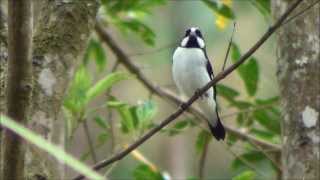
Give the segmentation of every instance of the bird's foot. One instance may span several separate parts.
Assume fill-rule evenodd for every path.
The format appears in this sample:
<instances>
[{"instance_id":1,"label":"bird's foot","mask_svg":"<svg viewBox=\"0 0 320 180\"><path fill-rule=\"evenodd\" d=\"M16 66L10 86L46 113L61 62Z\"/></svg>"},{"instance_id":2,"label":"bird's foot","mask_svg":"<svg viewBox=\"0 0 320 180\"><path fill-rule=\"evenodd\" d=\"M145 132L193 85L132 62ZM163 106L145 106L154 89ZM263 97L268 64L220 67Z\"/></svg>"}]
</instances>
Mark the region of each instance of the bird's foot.
<instances>
[{"instance_id":1,"label":"bird's foot","mask_svg":"<svg viewBox=\"0 0 320 180\"><path fill-rule=\"evenodd\" d=\"M201 95L200 89L197 89L195 92L196 95L199 96L200 99L203 100L206 98L210 97L209 96L208 92L206 92L202 94Z\"/></svg>"}]
</instances>

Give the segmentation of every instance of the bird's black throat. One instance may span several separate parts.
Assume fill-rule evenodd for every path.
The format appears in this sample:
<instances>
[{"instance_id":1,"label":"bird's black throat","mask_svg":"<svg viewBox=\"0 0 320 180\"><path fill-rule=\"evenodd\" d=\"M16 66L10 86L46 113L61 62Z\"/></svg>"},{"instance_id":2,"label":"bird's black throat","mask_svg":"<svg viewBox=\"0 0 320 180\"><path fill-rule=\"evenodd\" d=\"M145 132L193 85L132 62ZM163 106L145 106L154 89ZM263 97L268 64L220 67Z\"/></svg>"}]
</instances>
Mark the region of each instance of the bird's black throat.
<instances>
[{"instance_id":1,"label":"bird's black throat","mask_svg":"<svg viewBox=\"0 0 320 180\"><path fill-rule=\"evenodd\" d=\"M187 43L185 47L188 48L200 48L200 46L197 40L197 37L192 35L190 35Z\"/></svg>"}]
</instances>

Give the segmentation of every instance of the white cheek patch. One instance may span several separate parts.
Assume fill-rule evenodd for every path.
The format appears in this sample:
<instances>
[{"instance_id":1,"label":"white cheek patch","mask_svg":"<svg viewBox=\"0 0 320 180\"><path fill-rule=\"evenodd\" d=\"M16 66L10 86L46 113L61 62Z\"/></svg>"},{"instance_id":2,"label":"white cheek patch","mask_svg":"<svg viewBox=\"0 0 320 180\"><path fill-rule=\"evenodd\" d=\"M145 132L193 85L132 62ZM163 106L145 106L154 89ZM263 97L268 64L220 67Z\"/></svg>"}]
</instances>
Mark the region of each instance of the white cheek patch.
<instances>
[{"instance_id":1,"label":"white cheek patch","mask_svg":"<svg viewBox=\"0 0 320 180\"><path fill-rule=\"evenodd\" d=\"M181 45L182 47L186 47L187 43L189 39L189 37L186 37L182 40Z\"/></svg>"},{"instance_id":2,"label":"white cheek patch","mask_svg":"<svg viewBox=\"0 0 320 180\"><path fill-rule=\"evenodd\" d=\"M205 47L205 43L204 43L203 39L202 39L198 37L197 36L197 41L199 46L201 47L199 48L204 48Z\"/></svg>"}]
</instances>

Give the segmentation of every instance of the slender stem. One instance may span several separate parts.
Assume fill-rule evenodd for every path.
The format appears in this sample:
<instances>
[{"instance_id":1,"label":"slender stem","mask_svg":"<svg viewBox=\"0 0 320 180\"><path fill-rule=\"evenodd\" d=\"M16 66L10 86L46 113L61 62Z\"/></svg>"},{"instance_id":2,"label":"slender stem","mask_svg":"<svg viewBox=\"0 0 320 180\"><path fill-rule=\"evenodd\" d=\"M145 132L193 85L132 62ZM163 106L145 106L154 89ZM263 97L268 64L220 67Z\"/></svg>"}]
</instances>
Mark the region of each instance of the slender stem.
<instances>
[{"instance_id":1,"label":"slender stem","mask_svg":"<svg viewBox=\"0 0 320 180\"><path fill-rule=\"evenodd\" d=\"M267 39L277 30L288 16L303 0L298 0L290 6L282 16L278 19L274 25L270 27L264 35L234 64L232 65L224 71L220 73L211 81L202 88L197 91L186 103L181 104L179 109L178 109L159 124L160 125L152 129L139 139L128 147L109 159L103 160L95 165L93 169L97 170L107 166L121 159L127 155L159 131L168 124L173 121L178 117L191 106L191 104L197 100L202 94L219 81L223 79L243 63L263 44L264 44ZM114 52L116 48L119 51L114 42L110 37L106 37L108 40L113 42L113 44L109 43L110 47ZM100 36L104 31L100 26L96 26L97 31ZM73 179L82 179L85 177L81 175ZM124 55L119 60L123 58L129 58ZM148 88L153 89L150 85Z\"/></svg>"},{"instance_id":2,"label":"slender stem","mask_svg":"<svg viewBox=\"0 0 320 180\"><path fill-rule=\"evenodd\" d=\"M111 109L108 109L108 119L110 126L110 130L109 128L110 132L111 142L111 153L114 153L116 145L115 140L115 132L114 127L113 114ZM116 71L120 64L118 59L114 64L112 68L111 69L111 73ZM107 93L107 100L105 101L108 101L108 99L111 93L112 89L111 87L107 92L106 95Z\"/></svg>"},{"instance_id":3,"label":"slender stem","mask_svg":"<svg viewBox=\"0 0 320 180\"><path fill-rule=\"evenodd\" d=\"M95 164L97 161L97 157L95 152L94 147L91 136L87 122L86 118L83 122L83 126L84 130L87 140L89 148L89 151L91 155L92 159L94 162Z\"/></svg>"},{"instance_id":4,"label":"slender stem","mask_svg":"<svg viewBox=\"0 0 320 180\"><path fill-rule=\"evenodd\" d=\"M224 61L222 68L222 71L224 71L226 65L227 59L228 61L229 54L231 47L231 46L233 42L233 38L235 30L236 22L234 22L233 27L232 35L231 36L228 46Z\"/></svg>"},{"instance_id":5,"label":"slender stem","mask_svg":"<svg viewBox=\"0 0 320 180\"><path fill-rule=\"evenodd\" d=\"M209 147L209 145L210 141L206 141L206 143L202 152L201 156L199 160L199 167L198 172L199 180L203 180L204 178L205 165L208 151Z\"/></svg>"}]
</instances>

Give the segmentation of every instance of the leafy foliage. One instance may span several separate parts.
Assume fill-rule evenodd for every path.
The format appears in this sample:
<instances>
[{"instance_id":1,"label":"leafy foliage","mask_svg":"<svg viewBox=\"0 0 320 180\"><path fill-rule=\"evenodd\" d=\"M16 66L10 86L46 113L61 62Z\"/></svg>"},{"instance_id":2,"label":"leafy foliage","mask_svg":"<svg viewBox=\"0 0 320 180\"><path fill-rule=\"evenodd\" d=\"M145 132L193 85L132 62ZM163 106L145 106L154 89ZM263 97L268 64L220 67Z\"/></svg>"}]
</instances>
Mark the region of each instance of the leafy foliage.
<instances>
[{"instance_id":1,"label":"leafy foliage","mask_svg":"<svg viewBox=\"0 0 320 180\"><path fill-rule=\"evenodd\" d=\"M12 120L2 115L0 115L0 125L9 129L20 136L21 137L45 151L60 161L64 163L76 171L82 174L91 179L104 179L102 176L93 171L88 167L84 164L79 161L75 158L67 153L57 146L42 138L42 137Z\"/></svg>"},{"instance_id":2,"label":"leafy foliage","mask_svg":"<svg viewBox=\"0 0 320 180\"><path fill-rule=\"evenodd\" d=\"M96 97L101 95L114 85L114 84L118 82L129 78L130 77L127 73L117 72L106 75L105 77L93 84L92 79L86 69L85 66L81 66L75 74L74 80L71 83L69 90L69 92L64 100L64 111L68 120L67 125L67 133L69 137L72 134L73 130L78 124L78 122L84 119L86 115L87 105Z\"/></svg>"},{"instance_id":3,"label":"leafy foliage","mask_svg":"<svg viewBox=\"0 0 320 180\"><path fill-rule=\"evenodd\" d=\"M145 164L141 164L134 170L133 175L135 180L164 180L163 175L162 177L161 173L157 172L158 171L153 170L148 166Z\"/></svg>"},{"instance_id":4,"label":"leafy foliage","mask_svg":"<svg viewBox=\"0 0 320 180\"><path fill-rule=\"evenodd\" d=\"M259 75L259 69L257 61L255 58L250 58L247 63L240 65L240 67L236 69L240 76L243 80L248 93L250 96L254 96L256 94L258 85ZM240 50L236 44L234 43L233 42L231 51L232 53L231 55L233 62L237 62L241 56Z\"/></svg>"},{"instance_id":5,"label":"leafy foliage","mask_svg":"<svg viewBox=\"0 0 320 180\"><path fill-rule=\"evenodd\" d=\"M112 0L102 0L103 7L109 23L116 25L121 31L125 33L129 31L133 32L140 37L143 41L149 45L154 45L155 34L152 29L148 26L142 21L146 15L150 14L150 9L154 7L165 3L165 0L154 0L152 1L144 0L126 1Z\"/></svg>"},{"instance_id":6,"label":"leafy foliage","mask_svg":"<svg viewBox=\"0 0 320 180\"><path fill-rule=\"evenodd\" d=\"M246 170L248 171L244 171L240 174L232 178L232 180L254 180L256 176L256 173L254 171Z\"/></svg>"},{"instance_id":7,"label":"leafy foliage","mask_svg":"<svg viewBox=\"0 0 320 180\"><path fill-rule=\"evenodd\" d=\"M198 153L200 153L204 150L205 146L212 138L212 136L208 131L202 130L198 135L196 142L196 149Z\"/></svg>"},{"instance_id":8,"label":"leafy foliage","mask_svg":"<svg viewBox=\"0 0 320 180\"><path fill-rule=\"evenodd\" d=\"M271 12L271 7L270 9L271 4L271 0L250 0L251 3L266 17L269 17Z\"/></svg>"},{"instance_id":9,"label":"leafy foliage","mask_svg":"<svg viewBox=\"0 0 320 180\"><path fill-rule=\"evenodd\" d=\"M216 1L206 0L202 0L202 2L203 2L211 9L215 12L229 19L235 19L235 16L233 12L227 5L223 4L224 3L218 4L218 2Z\"/></svg>"},{"instance_id":10,"label":"leafy foliage","mask_svg":"<svg viewBox=\"0 0 320 180\"><path fill-rule=\"evenodd\" d=\"M101 72L105 69L107 62L107 58L105 54L104 50L102 47L100 42L94 39L91 39L88 44L87 47L86 51L84 55L83 62L84 65L87 65L91 59L94 59L99 70Z\"/></svg>"},{"instance_id":11,"label":"leafy foliage","mask_svg":"<svg viewBox=\"0 0 320 180\"><path fill-rule=\"evenodd\" d=\"M168 133L169 136L172 136L177 135L183 132L189 128L191 128L195 126L196 125L193 119L192 119L186 118L188 119L181 120L173 125L172 127L166 128L163 129L162 132Z\"/></svg>"},{"instance_id":12,"label":"leafy foliage","mask_svg":"<svg viewBox=\"0 0 320 180\"><path fill-rule=\"evenodd\" d=\"M116 109L119 114L121 118L121 129L123 133L129 133L133 132L137 130L142 131L149 127L152 123L152 119L156 113L156 107L153 101L145 101L138 105L130 105L124 102L122 102L113 97L112 100L108 101L108 107L115 109Z\"/></svg>"}]
</instances>

